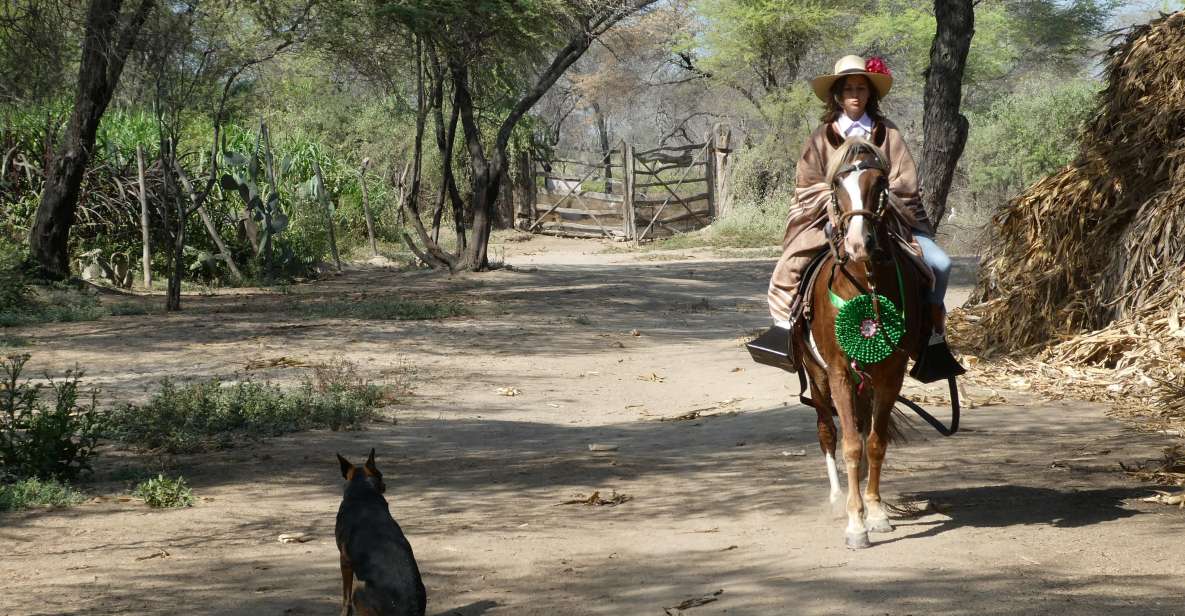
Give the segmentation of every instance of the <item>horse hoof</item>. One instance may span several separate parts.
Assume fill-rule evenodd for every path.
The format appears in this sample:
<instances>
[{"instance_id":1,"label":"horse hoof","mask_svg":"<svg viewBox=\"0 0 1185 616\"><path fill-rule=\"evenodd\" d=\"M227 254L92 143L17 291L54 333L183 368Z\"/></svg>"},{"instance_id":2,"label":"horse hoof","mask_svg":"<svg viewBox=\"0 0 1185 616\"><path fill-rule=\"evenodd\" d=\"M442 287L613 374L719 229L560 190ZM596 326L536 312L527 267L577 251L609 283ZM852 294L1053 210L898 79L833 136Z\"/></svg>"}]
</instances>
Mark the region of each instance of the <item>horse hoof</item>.
<instances>
[{"instance_id":1,"label":"horse hoof","mask_svg":"<svg viewBox=\"0 0 1185 616\"><path fill-rule=\"evenodd\" d=\"M859 533L846 535L846 546L850 549L864 549L871 546L867 532L863 532Z\"/></svg>"},{"instance_id":2,"label":"horse hoof","mask_svg":"<svg viewBox=\"0 0 1185 616\"><path fill-rule=\"evenodd\" d=\"M894 528L888 520L887 518L881 518L879 519L874 519L866 520L865 524L867 532L884 533L892 532Z\"/></svg>"}]
</instances>

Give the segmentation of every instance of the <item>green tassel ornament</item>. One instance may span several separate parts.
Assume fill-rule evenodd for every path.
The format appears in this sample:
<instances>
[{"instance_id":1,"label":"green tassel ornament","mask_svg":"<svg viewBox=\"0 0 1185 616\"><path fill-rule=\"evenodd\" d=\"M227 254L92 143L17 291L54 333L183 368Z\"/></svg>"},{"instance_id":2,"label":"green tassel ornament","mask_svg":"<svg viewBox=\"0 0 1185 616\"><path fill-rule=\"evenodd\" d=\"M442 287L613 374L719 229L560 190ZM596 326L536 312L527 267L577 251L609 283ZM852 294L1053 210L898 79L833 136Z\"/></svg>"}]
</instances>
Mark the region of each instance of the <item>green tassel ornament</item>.
<instances>
[{"instance_id":1,"label":"green tassel ornament","mask_svg":"<svg viewBox=\"0 0 1185 616\"><path fill-rule=\"evenodd\" d=\"M837 342L849 359L864 365L875 364L889 357L897 347L904 333L904 320L901 312L893 302L881 295L877 295L880 315L879 322L873 308L872 296L866 293L845 301L833 295L832 299L839 309L836 319L835 328Z\"/></svg>"}]
</instances>

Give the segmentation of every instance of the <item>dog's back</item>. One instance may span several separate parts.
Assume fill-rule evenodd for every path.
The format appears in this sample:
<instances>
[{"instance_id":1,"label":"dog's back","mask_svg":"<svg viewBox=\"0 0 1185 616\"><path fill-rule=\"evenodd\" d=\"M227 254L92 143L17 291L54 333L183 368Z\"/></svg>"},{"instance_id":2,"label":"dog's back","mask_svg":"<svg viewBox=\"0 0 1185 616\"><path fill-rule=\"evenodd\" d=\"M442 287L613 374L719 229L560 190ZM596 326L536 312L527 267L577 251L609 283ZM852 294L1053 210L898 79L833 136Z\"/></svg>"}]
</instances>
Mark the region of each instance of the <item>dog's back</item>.
<instances>
[{"instance_id":1,"label":"dog's back","mask_svg":"<svg viewBox=\"0 0 1185 616\"><path fill-rule=\"evenodd\" d=\"M378 481L362 472L349 473L344 497L338 511L335 532L338 546L343 558L352 570L352 576L359 582L349 598L358 614L373 614L377 616L424 616L426 608L426 593L411 546L399 526L390 514L387 502L380 492L382 484L380 475Z\"/></svg>"}]
</instances>

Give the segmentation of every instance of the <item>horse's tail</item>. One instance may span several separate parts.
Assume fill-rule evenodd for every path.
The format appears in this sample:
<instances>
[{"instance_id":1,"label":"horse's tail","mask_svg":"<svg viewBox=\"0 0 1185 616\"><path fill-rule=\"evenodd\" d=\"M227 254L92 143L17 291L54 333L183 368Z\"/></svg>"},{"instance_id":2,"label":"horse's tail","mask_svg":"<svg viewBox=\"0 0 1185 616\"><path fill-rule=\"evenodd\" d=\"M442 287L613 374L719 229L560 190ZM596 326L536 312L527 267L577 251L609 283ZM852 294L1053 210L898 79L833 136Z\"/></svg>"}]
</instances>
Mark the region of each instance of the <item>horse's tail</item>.
<instances>
[{"instance_id":1,"label":"horse's tail","mask_svg":"<svg viewBox=\"0 0 1185 616\"><path fill-rule=\"evenodd\" d=\"M904 443L909 442L910 438L920 433L912 416L906 413L899 407L894 405L889 414L888 421L887 440L891 443L899 442Z\"/></svg>"}]
</instances>

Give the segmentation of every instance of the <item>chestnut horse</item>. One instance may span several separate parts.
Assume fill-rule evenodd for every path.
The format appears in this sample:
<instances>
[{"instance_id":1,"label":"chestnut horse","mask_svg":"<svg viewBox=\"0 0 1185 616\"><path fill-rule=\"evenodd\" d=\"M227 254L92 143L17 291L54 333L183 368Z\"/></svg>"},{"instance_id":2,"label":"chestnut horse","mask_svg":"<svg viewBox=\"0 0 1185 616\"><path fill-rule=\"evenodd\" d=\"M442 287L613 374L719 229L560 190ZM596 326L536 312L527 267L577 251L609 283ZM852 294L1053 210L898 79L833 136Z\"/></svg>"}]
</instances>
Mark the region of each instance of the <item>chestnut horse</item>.
<instances>
[{"instance_id":1,"label":"chestnut horse","mask_svg":"<svg viewBox=\"0 0 1185 616\"><path fill-rule=\"evenodd\" d=\"M809 302L812 317L808 324L795 328L794 343L799 363L810 376L810 385L818 417L818 438L826 460L833 507L841 496L835 457L837 437L833 414L837 415L842 433L844 462L848 479L846 545L852 549L869 547L868 532L888 532L893 530L881 500L879 479L893 428L893 411L906 371L909 355L905 349L916 349L923 324L921 319L922 275L898 252L902 234L907 234L908 222L898 199L887 190L889 167L886 155L870 141L852 137L837 152L826 174L834 195L829 207L831 253L821 266L803 302ZM837 342L835 323L838 311L829 294L847 300L870 290L891 300L905 314L905 333L889 357L872 365L860 365L850 360ZM867 488L862 498L860 491L862 471L867 469Z\"/></svg>"}]
</instances>

